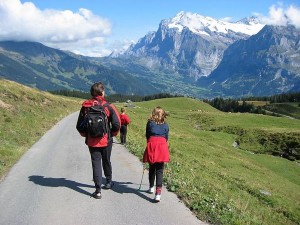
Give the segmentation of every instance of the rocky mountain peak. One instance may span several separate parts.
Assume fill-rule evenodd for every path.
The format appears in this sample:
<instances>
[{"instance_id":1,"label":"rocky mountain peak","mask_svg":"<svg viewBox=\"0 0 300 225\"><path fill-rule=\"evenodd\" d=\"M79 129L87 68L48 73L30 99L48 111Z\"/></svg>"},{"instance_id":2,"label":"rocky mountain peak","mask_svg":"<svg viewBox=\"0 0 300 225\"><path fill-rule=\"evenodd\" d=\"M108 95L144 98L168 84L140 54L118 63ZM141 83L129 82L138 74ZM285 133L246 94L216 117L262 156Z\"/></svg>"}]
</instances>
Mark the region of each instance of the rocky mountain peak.
<instances>
[{"instance_id":1,"label":"rocky mountain peak","mask_svg":"<svg viewBox=\"0 0 300 225\"><path fill-rule=\"evenodd\" d=\"M252 16L251 17L247 17L240 20L235 23L241 24L252 25L260 24L263 24L259 19L258 17Z\"/></svg>"},{"instance_id":2,"label":"rocky mountain peak","mask_svg":"<svg viewBox=\"0 0 300 225\"><path fill-rule=\"evenodd\" d=\"M257 34L252 36L245 40L241 40L234 43L225 50L222 60L218 66L209 76L211 87L215 90L220 91L228 96L255 95L267 95L278 94L284 92L300 90L300 30L292 26L275 26L267 25Z\"/></svg>"}]
</instances>

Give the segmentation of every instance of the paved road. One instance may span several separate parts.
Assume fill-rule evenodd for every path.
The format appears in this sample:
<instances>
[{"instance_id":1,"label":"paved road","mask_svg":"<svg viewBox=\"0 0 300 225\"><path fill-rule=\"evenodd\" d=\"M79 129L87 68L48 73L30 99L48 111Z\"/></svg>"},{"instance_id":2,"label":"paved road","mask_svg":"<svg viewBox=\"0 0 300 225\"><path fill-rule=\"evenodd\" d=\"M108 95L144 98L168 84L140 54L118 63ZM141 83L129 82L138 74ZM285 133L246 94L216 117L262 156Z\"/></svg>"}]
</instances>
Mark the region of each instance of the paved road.
<instances>
[{"instance_id":1,"label":"paved road","mask_svg":"<svg viewBox=\"0 0 300 225\"><path fill-rule=\"evenodd\" d=\"M147 170L144 175L141 191L138 191L143 169L142 165L136 157L129 153L124 146L114 143L112 157L114 186L113 190L102 190L103 196L101 200L94 199L89 196L94 190L92 179L92 172L89 153L83 139L74 128L78 113L73 113L58 123L41 138L21 159L12 169L5 179L0 182L0 225L91 225L95 224L108 225L160 225L183 225L205 224L198 220L178 199L174 194L163 189L162 202L156 204L152 200L154 196L145 192L148 187Z\"/></svg>"}]
</instances>

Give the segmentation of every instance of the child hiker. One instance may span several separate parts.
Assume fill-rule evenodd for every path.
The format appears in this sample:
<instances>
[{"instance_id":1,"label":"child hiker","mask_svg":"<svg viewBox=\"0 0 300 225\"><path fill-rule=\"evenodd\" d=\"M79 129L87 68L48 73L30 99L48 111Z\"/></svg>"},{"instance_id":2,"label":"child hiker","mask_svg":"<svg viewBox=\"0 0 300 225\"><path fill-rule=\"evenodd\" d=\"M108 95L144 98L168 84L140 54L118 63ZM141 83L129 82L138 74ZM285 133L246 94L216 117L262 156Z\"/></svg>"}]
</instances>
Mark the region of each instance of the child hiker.
<instances>
[{"instance_id":1,"label":"child hiker","mask_svg":"<svg viewBox=\"0 0 300 225\"><path fill-rule=\"evenodd\" d=\"M156 188L154 201L159 202L161 199L161 193L162 189L163 177L164 163L169 162L170 156L168 146L168 142L169 126L165 121L166 115L165 111L159 106L153 109L151 116L148 120L146 127L146 135L147 143L143 158L143 162L149 162L149 184L150 186L148 192L150 193L154 193L154 181L156 177Z\"/></svg>"},{"instance_id":2,"label":"child hiker","mask_svg":"<svg viewBox=\"0 0 300 225\"><path fill-rule=\"evenodd\" d=\"M120 118L121 122L120 137L121 144L126 144L127 129L127 125L128 126L130 122L130 118L129 117L126 113L126 111L124 107L122 107L121 110Z\"/></svg>"}]
</instances>

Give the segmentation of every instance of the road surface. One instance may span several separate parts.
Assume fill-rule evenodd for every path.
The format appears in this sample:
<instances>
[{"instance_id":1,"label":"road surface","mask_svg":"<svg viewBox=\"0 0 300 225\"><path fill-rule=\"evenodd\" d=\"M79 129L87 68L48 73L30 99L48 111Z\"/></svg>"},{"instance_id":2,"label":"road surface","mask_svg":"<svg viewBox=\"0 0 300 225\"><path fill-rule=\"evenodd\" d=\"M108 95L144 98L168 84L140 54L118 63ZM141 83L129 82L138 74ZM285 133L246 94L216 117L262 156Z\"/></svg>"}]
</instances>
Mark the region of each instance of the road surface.
<instances>
[{"instance_id":1,"label":"road surface","mask_svg":"<svg viewBox=\"0 0 300 225\"><path fill-rule=\"evenodd\" d=\"M146 171L143 178L141 190L138 190L142 176L143 168L142 163L122 145L114 142L112 155L113 177L115 184L112 190L102 190L102 199L98 200L89 196L94 190L92 179L92 171L89 153L83 139L75 129L78 112L70 115L58 123L50 130L35 144L24 155L0 183L0 225L92 225L96 224L111 225L187 225L205 224L197 219L179 200L174 193L169 192L164 188L162 194L162 200L159 204L153 202L154 195L146 192L148 188L148 172Z\"/></svg>"}]
</instances>

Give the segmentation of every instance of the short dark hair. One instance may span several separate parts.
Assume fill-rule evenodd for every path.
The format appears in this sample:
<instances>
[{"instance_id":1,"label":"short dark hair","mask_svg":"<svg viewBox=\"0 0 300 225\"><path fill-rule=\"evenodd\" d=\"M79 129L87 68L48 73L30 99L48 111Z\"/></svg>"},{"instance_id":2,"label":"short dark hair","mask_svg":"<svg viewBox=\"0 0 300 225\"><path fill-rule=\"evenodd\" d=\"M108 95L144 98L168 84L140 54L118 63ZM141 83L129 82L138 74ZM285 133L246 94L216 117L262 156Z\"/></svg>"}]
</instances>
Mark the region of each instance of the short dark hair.
<instances>
[{"instance_id":1,"label":"short dark hair","mask_svg":"<svg viewBox=\"0 0 300 225\"><path fill-rule=\"evenodd\" d=\"M91 86L90 93L92 97L101 96L103 95L104 87L103 83L102 82L99 82L95 83Z\"/></svg>"}]
</instances>

